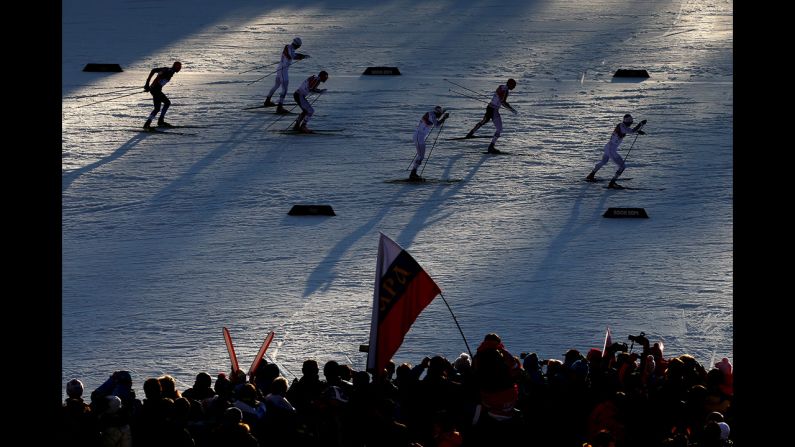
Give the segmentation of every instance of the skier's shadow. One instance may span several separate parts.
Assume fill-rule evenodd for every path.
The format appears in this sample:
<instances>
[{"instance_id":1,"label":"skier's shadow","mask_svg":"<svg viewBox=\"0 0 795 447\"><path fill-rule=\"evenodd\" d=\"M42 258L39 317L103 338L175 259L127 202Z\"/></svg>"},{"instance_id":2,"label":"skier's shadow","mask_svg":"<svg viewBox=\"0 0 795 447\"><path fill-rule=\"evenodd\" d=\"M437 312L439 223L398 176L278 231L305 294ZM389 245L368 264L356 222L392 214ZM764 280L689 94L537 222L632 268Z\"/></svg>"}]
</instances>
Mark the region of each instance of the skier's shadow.
<instances>
[{"instance_id":1,"label":"skier's shadow","mask_svg":"<svg viewBox=\"0 0 795 447\"><path fill-rule=\"evenodd\" d=\"M448 185L444 187L435 188L432 194L416 212L414 216L397 238L398 243L405 247L411 244L418 234L420 230L439 221L450 217L452 213L439 214L438 203L442 203L460 193L461 189L472 179L486 160L490 158L490 155L483 155L470 169L468 173L459 182ZM450 174L451 169L458 160L463 158L465 154L460 154L450 158L442 176L444 178L448 178Z\"/></svg>"},{"instance_id":2,"label":"skier's shadow","mask_svg":"<svg viewBox=\"0 0 795 447\"><path fill-rule=\"evenodd\" d=\"M142 133L133 137L114 151L113 153L103 158L80 168L74 170L62 175L62 192L66 191L76 179L84 174L113 161L121 157L138 144L150 135L144 132L140 132Z\"/></svg>"},{"instance_id":3,"label":"skier's shadow","mask_svg":"<svg viewBox=\"0 0 795 447\"><path fill-rule=\"evenodd\" d=\"M461 181L456 183L443 183L431 185L407 183L396 192L391 199L385 199L386 205L379 210L374 217L365 222L338 242L318 264L316 268L309 274L303 296L307 297L318 290L327 291L340 274L336 270L336 266L345 253L360 239L372 234L378 226L394 207L401 207L401 200L412 193L413 188L420 187L425 188L429 187L434 188L433 194L417 212L410 223L396 241L405 247L415 238L419 230L427 225L448 217L449 214L439 216L436 207L446 199L459 193L466 183L474 177L480 167L489 156L484 156L475 164ZM443 172L443 177L448 177L452 167L463 155L452 156Z\"/></svg>"}]
</instances>

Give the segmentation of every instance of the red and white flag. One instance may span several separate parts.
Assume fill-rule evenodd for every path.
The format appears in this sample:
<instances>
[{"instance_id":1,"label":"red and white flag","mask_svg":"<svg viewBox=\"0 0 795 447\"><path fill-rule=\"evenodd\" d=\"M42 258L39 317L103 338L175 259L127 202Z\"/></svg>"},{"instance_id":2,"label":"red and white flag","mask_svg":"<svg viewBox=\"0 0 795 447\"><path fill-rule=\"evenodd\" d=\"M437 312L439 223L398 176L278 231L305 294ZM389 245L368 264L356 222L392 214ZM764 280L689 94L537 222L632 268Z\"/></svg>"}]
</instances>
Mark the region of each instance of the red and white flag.
<instances>
[{"instance_id":1,"label":"red and white flag","mask_svg":"<svg viewBox=\"0 0 795 447\"><path fill-rule=\"evenodd\" d=\"M405 335L421 312L441 291L431 278L411 256L396 243L381 232L377 261L369 349L368 353L367 368L375 374L381 374L386 365L401 345Z\"/></svg>"},{"instance_id":2,"label":"red and white flag","mask_svg":"<svg viewBox=\"0 0 795 447\"><path fill-rule=\"evenodd\" d=\"M604 344L602 352L604 358L606 356L607 348L612 345L611 331L610 331L609 327L607 327Z\"/></svg>"}]
</instances>

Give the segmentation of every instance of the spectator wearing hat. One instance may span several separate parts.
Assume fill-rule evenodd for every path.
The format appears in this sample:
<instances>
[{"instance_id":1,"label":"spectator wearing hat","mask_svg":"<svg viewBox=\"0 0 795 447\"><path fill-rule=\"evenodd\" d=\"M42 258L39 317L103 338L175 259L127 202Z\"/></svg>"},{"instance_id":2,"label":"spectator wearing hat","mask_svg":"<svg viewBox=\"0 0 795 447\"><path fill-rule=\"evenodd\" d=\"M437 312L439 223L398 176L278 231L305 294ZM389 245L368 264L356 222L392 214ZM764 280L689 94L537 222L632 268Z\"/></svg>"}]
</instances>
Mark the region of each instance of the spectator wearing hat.
<instances>
[{"instance_id":1,"label":"spectator wearing hat","mask_svg":"<svg viewBox=\"0 0 795 447\"><path fill-rule=\"evenodd\" d=\"M132 447L132 436L128 418L125 412L121 411L123 405L120 398L114 395L106 396L106 410L99 416L99 427L101 431L101 446L106 447Z\"/></svg>"},{"instance_id":2,"label":"spectator wearing hat","mask_svg":"<svg viewBox=\"0 0 795 447\"><path fill-rule=\"evenodd\" d=\"M67 398L62 406L59 433L58 439L62 445L94 445L99 439L99 434L97 422L94 414L90 406L83 401L82 396L84 388L82 382L76 379L71 379L66 385Z\"/></svg>"},{"instance_id":3,"label":"spectator wearing hat","mask_svg":"<svg viewBox=\"0 0 795 447\"><path fill-rule=\"evenodd\" d=\"M699 447L728 447L733 446L733 442L729 438L730 430L728 424L724 422L709 421L704 427L698 444Z\"/></svg>"},{"instance_id":4,"label":"spectator wearing hat","mask_svg":"<svg viewBox=\"0 0 795 447\"><path fill-rule=\"evenodd\" d=\"M477 349L473 362L474 375L480 392L480 401L491 416L499 420L504 420L513 417L515 407L518 400L518 381L521 376L522 367L517 359L506 349L499 336L493 332L485 336L483 341Z\"/></svg>"},{"instance_id":5,"label":"spectator wearing hat","mask_svg":"<svg viewBox=\"0 0 795 447\"><path fill-rule=\"evenodd\" d=\"M723 357L721 361L715 364L715 368L721 371L723 378L722 382L720 386L721 391L728 397L733 397L733 367L727 358Z\"/></svg>"}]
</instances>

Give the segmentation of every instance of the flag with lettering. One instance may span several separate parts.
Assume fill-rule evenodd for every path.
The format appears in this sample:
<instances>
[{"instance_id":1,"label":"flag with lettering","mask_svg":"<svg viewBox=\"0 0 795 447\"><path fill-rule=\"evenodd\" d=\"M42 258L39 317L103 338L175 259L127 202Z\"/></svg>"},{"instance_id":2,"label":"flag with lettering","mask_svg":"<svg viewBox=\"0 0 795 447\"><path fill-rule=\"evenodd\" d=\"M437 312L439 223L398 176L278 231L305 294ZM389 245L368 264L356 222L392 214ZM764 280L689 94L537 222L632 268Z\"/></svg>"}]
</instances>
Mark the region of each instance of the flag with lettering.
<instances>
[{"instance_id":1,"label":"flag with lettering","mask_svg":"<svg viewBox=\"0 0 795 447\"><path fill-rule=\"evenodd\" d=\"M377 261L367 368L375 374L381 374L386 365L402 343L405 335L421 312L441 291L432 279L412 257L396 243L381 232Z\"/></svg>"}]
</instances>

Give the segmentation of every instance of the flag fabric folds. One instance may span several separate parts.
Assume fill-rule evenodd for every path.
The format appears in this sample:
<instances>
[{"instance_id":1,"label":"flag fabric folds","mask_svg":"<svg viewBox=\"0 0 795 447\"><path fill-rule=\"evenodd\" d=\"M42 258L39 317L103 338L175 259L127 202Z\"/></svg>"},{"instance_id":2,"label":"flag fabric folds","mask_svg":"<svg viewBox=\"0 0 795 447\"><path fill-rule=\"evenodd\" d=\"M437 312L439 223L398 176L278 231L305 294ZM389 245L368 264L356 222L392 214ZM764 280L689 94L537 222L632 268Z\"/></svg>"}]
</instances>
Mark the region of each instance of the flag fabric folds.
<instances>
[{"instance_id":1,"label":"flag fabric folds","mask_svg":"<svg viewBox=\"0 0 795 447\"><path fill-rule=\"evenodd\" d=\"M375 374L381 374L386 365L402 343L404 337L419 314L442 291L409 253L381 232L377 260L367 368Z\"/></svg>"}]
</instances>

